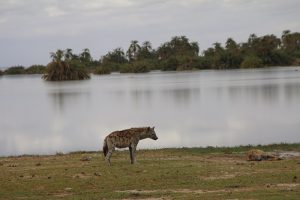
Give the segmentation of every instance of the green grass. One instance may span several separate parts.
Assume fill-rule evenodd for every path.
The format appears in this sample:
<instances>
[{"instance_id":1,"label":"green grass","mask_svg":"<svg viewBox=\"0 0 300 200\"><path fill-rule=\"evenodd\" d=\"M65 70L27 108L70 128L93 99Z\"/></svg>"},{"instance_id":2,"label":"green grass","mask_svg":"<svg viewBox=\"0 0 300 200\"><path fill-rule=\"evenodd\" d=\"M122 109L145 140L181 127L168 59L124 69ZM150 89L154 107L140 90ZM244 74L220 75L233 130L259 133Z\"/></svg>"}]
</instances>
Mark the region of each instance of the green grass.
<instances>
[{"instance_id":1,"label":"green grass","mask_svg":"<svg viewBox=\"0 0 300 200\"><path fill-rule=\"evenodd\" d=\"M300 151L300 144L281 144L255 147L248 146L227 148L220 147L167 149L149 150L138 150L136 166L130 164L128 151L115 151L112 157L112 167L108 166L103 159L102 152L75 152L67 154L59 154L51 156L30 156L4 157L0 158L0 199L151 199L230 199L298 199L300 195L300 158L296 157L277 161L247 162L245 158L245 152L253 147L268 151L280 150L285 151ZM80 161L84 157L89 157L91 161Z\"/></svg>"}]
</instances>

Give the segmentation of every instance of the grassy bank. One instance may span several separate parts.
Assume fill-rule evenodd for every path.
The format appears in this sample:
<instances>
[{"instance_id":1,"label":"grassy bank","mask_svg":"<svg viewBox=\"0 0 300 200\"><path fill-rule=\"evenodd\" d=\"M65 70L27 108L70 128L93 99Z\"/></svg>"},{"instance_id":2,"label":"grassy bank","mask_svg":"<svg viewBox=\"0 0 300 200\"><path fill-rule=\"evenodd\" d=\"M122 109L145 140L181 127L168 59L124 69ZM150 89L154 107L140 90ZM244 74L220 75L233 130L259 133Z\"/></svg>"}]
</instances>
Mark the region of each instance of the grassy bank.
<instances>
[{"instance_id":1,"label":"grassy bank","mask_svg":"<svg viewBox=\"0 0 300 200\"><path fill-rule=\"evenodd\" d=\"M30 156L4 157L0 158L0 199L132 199L298 199L300 195L300 157L292 157L277 161L248 162L245 158L245 152L253 147L249 146L222 148L192 148L145 150L138 151L136 165L130 165L128 151L118 151L113 154L111 168L104 162L102 152L78 152L48 156ZM300 151L300 144L282 144L254 147L267 151Z\"/></svg>"}]
</instances>

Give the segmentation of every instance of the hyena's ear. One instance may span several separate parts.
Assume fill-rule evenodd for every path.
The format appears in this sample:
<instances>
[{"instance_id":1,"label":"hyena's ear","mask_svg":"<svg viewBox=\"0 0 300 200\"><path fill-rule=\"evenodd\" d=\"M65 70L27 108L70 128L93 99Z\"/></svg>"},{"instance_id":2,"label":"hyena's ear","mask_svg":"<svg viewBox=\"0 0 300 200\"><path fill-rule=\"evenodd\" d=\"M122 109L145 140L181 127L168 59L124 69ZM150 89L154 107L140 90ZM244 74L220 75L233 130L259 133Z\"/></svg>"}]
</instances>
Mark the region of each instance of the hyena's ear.
<instances>
[{"instance_id":1,"label":"hyena's ear","mask_svg":"<svg viewBox=\"0 0 300 200\"><path fill-rule=\"evenodd\" d=\"M150 131L151 128L149 127L148 126L147 131Z\"/></svg>"},{"instance_id":2,"label":"hyena's ear","mask_svg":"<svg viewBox=\"0 0 300 200\"><path fill-rule=\"evenodd\" d=\"M155 126L154 128L154 125L152 129L154 130Z\"/></svg>"}]
</instances>

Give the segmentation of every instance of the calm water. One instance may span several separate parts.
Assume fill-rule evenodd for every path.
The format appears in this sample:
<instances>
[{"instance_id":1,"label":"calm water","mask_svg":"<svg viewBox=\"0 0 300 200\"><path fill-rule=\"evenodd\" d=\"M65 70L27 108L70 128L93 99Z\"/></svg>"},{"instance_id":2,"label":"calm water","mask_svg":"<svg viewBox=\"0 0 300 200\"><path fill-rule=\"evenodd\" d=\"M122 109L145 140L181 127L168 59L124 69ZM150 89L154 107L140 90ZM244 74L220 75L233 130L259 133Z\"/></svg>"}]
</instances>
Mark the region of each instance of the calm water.
<instances>
[{"instance_id":1,"label":"calm water","mask_svg":"<svg viewBox=\"0 0 300 200\"><path fill-rule=\"evenodd\" d=\"M251 144L262 144L286 142L300 142L300 67L291 67L287 68L279 68L252 70L209 71L169 73L157 72L137 75L131 74L115 74L104 76L92 76L92 80L51 83L41 80L40 75L8 76L0 77L0 155L39 154L48 154L81 150L99 150L102 146L102 141L107 134L115 130L141 126L155 126L159 140L155 141L149 139L141 141L138 148L218 146L227 146Z\"/></svg>"}]
</instances>

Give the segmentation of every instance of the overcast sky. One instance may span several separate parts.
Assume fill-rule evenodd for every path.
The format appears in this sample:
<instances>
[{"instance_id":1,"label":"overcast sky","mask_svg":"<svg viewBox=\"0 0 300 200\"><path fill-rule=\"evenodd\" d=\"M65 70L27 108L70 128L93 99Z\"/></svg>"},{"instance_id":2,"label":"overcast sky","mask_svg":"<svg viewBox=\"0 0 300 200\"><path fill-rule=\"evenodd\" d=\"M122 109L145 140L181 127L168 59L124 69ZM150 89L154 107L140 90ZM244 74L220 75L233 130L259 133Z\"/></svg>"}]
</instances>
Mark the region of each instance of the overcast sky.
<instances>
[{"instance_id":1,"label":"overcast sky","mask_svg":"<svg viewBox=\"0 0 300 200\"><path fill-rule=\"evenodd\" d=\"M283 30L289 29L294 32L300 32L300 0L294 0L0 0L0 67L9 67L15 65L47 64L50 60L49 53L58 49L72 48L75 54L85 48L89 48L94 59L98 59L109 51L117 47L121 47L126 50L131 40L137 40L141 43L146 40L151 41L155 49L162 43L170 40L172 36L186 35L190 40L199 42L201 52L216 41L224 43L228 37L232 37L238 42L245 41L251 33L262 35L272 33L280 37Z\"/></svg>"}]
</instances>

